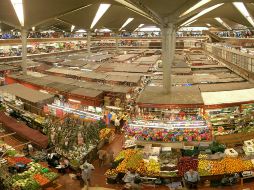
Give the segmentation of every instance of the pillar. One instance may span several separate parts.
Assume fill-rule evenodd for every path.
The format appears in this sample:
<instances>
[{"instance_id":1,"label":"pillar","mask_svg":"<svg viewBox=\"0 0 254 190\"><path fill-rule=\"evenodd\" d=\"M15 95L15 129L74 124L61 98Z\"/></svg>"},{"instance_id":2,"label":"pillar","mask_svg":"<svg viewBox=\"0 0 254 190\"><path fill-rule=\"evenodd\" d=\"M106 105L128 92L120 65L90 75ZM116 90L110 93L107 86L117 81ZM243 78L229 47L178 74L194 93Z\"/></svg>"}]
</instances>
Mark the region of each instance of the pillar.
<instances>
[{"instance_id":1,"label":"pillar","mask_svg":"<svg viewBox=\"0 0 254 190\"><path fill-rule=\"evenodd\" d=\"M91 32L89 29L87 32L87 49L88 55L90 58L91 54Z\"/></svg>"},{"instance_id":2,"label":"pillar","mask_svg":"<svg viewBox=\"0 0 254 190\"><path fill-rule=\"evenodd\" d=\"M169 24L167 27L163 27L161 30L162 34L162 55L163 73L163 88L165 93L170 93L172 87L171 80L171 67L173 62L175 49L175 39L176 37L175 32L175 28L173 24Z\"/></svg>"},{"instance_id":3,"label":"pillar","mask_svg":"<svg viewBox=\"0 0 254 190\"><path fill-rule=\"evenodd\" d=\"M25 74L26 76L27 72L27 30L24 28L22 28L21 31L22 47L22 62L21 67L22 65L22 70L23 74Z\"/></svg>"}]
</instances>

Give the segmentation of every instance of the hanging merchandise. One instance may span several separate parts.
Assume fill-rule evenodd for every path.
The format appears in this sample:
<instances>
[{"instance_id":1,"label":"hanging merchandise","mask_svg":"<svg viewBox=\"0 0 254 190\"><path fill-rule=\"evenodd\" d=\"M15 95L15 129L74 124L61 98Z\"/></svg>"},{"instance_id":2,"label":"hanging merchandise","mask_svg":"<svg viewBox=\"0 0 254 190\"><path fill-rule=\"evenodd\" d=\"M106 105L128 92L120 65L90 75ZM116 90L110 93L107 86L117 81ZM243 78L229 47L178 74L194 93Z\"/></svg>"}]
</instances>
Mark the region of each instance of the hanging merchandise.
<instances>
[{"instance_id":1,"label":"hanging merchandise","mask_svg":"<svg viewBox=\"0 0 254 190\"><path fill-rule=\"evenodd\" d=\"M73 115L68 115L63 119L57 122L49 121L46 131L49 137L50 143L55 146L56 152L61 155L62 155L70 160L76 160L80 161L89 154L89 152L95 148L100 141L100 131L105 128L106 124L102 121L98 121L86 119L82 119L78 117L74 117Z\"/></svg>"}]
</instances>

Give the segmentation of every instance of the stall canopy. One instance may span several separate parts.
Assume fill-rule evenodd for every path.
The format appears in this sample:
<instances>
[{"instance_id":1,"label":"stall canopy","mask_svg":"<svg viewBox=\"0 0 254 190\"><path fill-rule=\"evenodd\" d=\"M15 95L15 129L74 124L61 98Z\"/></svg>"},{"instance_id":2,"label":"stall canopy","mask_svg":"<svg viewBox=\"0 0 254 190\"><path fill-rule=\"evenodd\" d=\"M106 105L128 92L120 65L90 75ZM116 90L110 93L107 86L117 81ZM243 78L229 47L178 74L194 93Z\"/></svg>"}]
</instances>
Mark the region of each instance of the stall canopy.
<instances>
[{"instance_id":1,"label":"stall canopy","mask_svg":"<svg viewBox=\"0 0 254 190\"><path fill-rule=\"evenodd\" d=\"M21 137L42 148L47 148L48 144L48 137L42 134L37 130L32 129L20 122L17 122L17 120L8 116L3 112L0 112L0 122L3 123L4 127L8 130L14 132Z\"/></svg>"},{"instance_id":2,"label":"stall canopy","mask_svg":"<svg viewBox=\"0 0 254 190\"><path fill-rule=\"evenodd\" d=\"M194 87L174 87L172 88L172 92L167 94L163 93L163 89L159 87L146 87L146 88L143 92L138 99L138 104L148 104L167 105L182 105L187 104L187 105L191 104L198 105L203 104L203 101L200 92L198 88L193 86Z\"/></svg>"},{"instance_id":3,"label":"stall canopy","mask_svg":"<svg viewBox=\"0 0 254 190\"><path fill-rule=\"evenodd\" d=\"M12 85L1 86L0 88L0 92L4 93L8 93L9 94L14 95L22 99L26 100L30 102L36 103L43 102L47 100L51 99L55 96L52 95L43 93L26 87L20 84L10 84Z\"/></svg>"},{"instance_id":4,"label":"stall canopy","mask_svg":"<svg viewBox=\"0 0 254 190\"><path fill-rule=\"evenodd\" d=\"M214 105L230 103L237 103L254 101L254 88L250 88L252 89L246 89L229 91L211 92L202 92L201 94L205 105Z\"/></svg>"}]
</instances>

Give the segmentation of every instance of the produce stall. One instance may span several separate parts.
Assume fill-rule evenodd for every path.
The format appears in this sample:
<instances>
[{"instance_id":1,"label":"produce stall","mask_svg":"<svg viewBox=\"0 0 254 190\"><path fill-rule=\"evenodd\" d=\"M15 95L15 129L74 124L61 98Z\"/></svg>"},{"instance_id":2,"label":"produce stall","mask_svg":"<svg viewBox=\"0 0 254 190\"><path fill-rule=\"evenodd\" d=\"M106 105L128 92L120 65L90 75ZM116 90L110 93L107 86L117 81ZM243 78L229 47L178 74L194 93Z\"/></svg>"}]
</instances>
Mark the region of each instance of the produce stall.
<instances>
[{"instance_id":1,"label":"produce stall","mask_svg":"<svg viewBox=\"0 0 254 190\"><path fill-rule=\"evenodd\" d=\"M0 173L1 189L6 190L12 189L33 190L38 190L43 188L50 187L58 176L58 174L52 171L43 164L45 163L36 163L33 159L25 157L23 153L19 151L18 147L22 147L28 143L17 145L13 147L7 144L3 141L0 141L0 150L1 154L0 163Z\"/></svg>"},{"instance_id":2,"label":"produce stall","mask_svg":"<svg viewBox=\"0 0 254 190\"><path fill-rule=\"evenodd\" d=\"M105 174L107 177L109 183L115 183L119 180L118 176L124 174L130 171L134 171L141 176L142 181L147 178L154 179L152 183L161 184L167 184L173 181L182 181L183 174L191 169L198 171L201 178L201 183L209 183L216 179L218 184L222 184L222 177L236 173L242 176L246 176L248 172L250 174L254 169L254 164L251 155L254 155L254 141L253 140L246 141L241 149L237 148L227 148L225 145L214 142L205 146L201 144L197 147L187 146L182 149L176 149L165 146L158 146L150 144L132 149L127 149L120 152L115 158L112 168L108 170Z\"/></svg>"}]
</instances>

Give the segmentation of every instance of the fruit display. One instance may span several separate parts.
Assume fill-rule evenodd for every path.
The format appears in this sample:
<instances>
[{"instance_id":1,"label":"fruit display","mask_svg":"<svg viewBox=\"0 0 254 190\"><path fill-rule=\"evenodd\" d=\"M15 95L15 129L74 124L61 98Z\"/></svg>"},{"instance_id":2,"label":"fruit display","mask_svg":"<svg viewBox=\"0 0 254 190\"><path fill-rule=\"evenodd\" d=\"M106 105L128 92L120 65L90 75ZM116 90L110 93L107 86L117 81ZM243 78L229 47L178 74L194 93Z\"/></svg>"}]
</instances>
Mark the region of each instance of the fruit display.
<instances>
[{"instance_id":1,"label":"fruit display","mask_svg":"<svg viewBox=\"0 0 254 190\"><path fill-rule=\"evenodd\" d=\"M191 169L195 170L196 172L198 168L198 159L194 157L183 157L181 158L180 158L177 166L178 168L178 174L181 176L183 176L185 172L186 172Z\"/></svg>"},{"instance_id":2,"label":"fruit display","mask_svg":"<svg viewBox=\"0 0 254 190\"><path fill-rule=\"evenodd\" d=\"M199 157L198 164L198 171L200 176L207 176L211 174L211 168L212 170L211 162L210 160L206 160L205 158L206 156L200 159Z\"/></svg>"},{"instance_id":3,"label":"fruit display","mask_svg":"<svg viewBox=\"0 0 254 190\"><path fill-rule=\"evenodd\" d=\"M253 169L254 167L251 161L252 160L244 160L243 163L244 171L248 171Z\"/></svg>"},{"instance_id":4,"label":"fruit display","mask_svg":"<svg viewBox=\"0 0 254 190\"><path fill-rule=\"evenodd\" d=\"M115 169L110 169L106 171L105 176L108 177L112 177L117 175L117 170Z\"/></svg>"},{"instance_id":5,"label":"fruit display","mask_svg":"<svg viewBox=\"0 0 254 190\"><path fill-rule=\"evenodd\" d=\"M127 170L131 171L132 170L136 171L139 167L140 164L143 160L143 155L141 153L137 153L135 154L129 158L126 164L126 166Z\"/></svg>"},{"instance_id":6,"label":"fruit display","mask_svg":"<svg viewBox=\"0 0 254 190\"><path fill-rule=\"evenodd\" d=\"M17 163L27 164L31 162L32 162L32 160L28 158L24 157L8 157L7 159L10 164L15 165Z\"/></svg>"},{"instance_id":7,"label":"fruit display","mask_svg":"<svg viewBox=\"0 0 254 190\"><path fill-rule=\"evenodd\" d=\"M35 180L30 178L25 178L27 179L20 180L13 183L13 187L16 188L21 188L23 190L36 190L40 188L40 186Z\"/></svg>"},{"instance_id":8,"label":"fruit display","mask_svg":"<svg viewBox=\"0 0 254 190\"><path fill-rule=\"evenodd\" d=\"M99 135L100 139L105 139L106 137L110 137L108 136L113 132L112 129L106 128L100 130L100 134Z\"/></svg>"},{"instance_id":9,"label":"fruit display","mask_svg":"<svg viewBox=\"0 0 254 190\"><path fill-rule=\"evenodd\" d=\"M47 179L51 181L55 180L58 176L58 174L54 172L48 172L43 174Z\"/></svg>"},{"instance_id":10,"label":"fruit display","mask_svg":"<svg viewBox=\"0 0 254 190\"><path fill-rule=\"evenodd\" d=\"M159 176L160 174L160 166L159 162L155 161L154 159L150 159L149 162L145 163L146 167L146 176Z\"/></svg>"},{"instance_id":11,"label":"fruit display","mask_svg":"<svg viewBox=\"0 0 254 190\"><path fill-rule=\"evenodd\" d=\"M29 168L28 170L18 174L13 175L12 178L12 185L14 188L19 187L22 189L27 190L36 190L53 180L57 178L58 174L57 174L53 172L49 172L43 166L38 163L31 162L28 164ZM47 172L49 173L45 173L43 172Z\"/></svg>"},{"instance_id":12,"label":"fruit display","mask_svg":"<svg viewBox=\"0 0 254 190\"><path fill-rule=\"evenodd\" d=\"M115 161L117 161L122 160L131 156L137 153L137 150L129 149L125 150L122 150L115 159Z\"/></svg>"},{"instance_id":13,"label":"fruit display","mask_svg":"<svg viewBox=\"0 0 254 190\"><path fill-rule=\"evenodd\" d=\"M211 161L211 172L210 170L211 174L212 175L220 175L225 173L225 162L222 160L218 161Z\"/></svg>"},{"instance_id":14,"label":"fruit display","mask_svg":"<svg viewBox=\"0 0 254 190\"><path fill-rule=\"evenodd\" d=\"M49 179L40 174L35 174L34 176L33 174L33 179L41 186L43 186L49 183L51 181Z\"/></svg>"}]
</instances>

